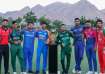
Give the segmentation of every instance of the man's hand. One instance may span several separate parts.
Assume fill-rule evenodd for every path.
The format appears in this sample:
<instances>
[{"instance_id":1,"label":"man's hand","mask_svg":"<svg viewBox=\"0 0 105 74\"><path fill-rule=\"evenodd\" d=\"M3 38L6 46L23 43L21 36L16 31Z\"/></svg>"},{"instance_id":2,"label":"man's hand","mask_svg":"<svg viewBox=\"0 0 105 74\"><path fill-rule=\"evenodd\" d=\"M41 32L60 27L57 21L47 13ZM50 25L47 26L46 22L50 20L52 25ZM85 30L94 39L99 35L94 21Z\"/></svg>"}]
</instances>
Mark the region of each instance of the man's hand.
<instances>
[{"instance_id":1,"label":"man's hand","mask_svg":"<svg viewBox=\"0 0 105 74\"><path fill-rule=\"evenodd\" d=\"M14 41L14 44L18 44L18 41Z\"/></svg>"},{"instance_id":2,"label":"man's hand","mask_svg":"<svg viewBox=\"0 0 105 74\"><path fill-rule=\"evenodd\" d=\"M65 44L64 43L60 44L63 46L61 47L65 47Z\"/></svg>"},{"instance_id":3,"label":"man's hand","mask_svg":"<svg viewBox=\"0 0 105 74\"><path fill-rule=\"evenodd\" d=\"M21 44L22 41L20 40L18 40L18 44Z\"/></svg>"},{"instance_id":4,"label":"man's hand","mask_svg":"<svg viewBox=\"0 0 105 74\"><path fill-rule=\"evenodd\" d=\"M94 48L95 53L97 50L97 48Z\"/></svg>"},{"instance_id":5,"label":"man's hand","mask_svg":"<svg viewBox=\"0 0 105 74\"><path fill-rule=\"evenodd\" d=\"M96 52L98 48L97 44L94 49Z\"/></svg>"},{"instance_id":6,"label":"man's hand","mask_svg":"<svg viewBox=\"0 0 105 74\"><path fill-rule=\"evenodd\" d=\"M105 46L103 49L103 53L105 54Z\"/></svg>"}]
</instances>

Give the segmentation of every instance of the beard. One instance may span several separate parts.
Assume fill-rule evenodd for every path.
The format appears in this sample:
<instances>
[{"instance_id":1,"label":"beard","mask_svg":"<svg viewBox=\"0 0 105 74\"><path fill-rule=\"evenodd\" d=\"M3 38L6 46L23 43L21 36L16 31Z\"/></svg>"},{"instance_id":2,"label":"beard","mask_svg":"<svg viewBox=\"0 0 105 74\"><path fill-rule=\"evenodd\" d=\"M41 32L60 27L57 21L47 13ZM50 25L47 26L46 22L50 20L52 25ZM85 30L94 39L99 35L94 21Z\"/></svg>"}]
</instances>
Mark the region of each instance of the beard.
<instances>
[{"instance_id":1,"label":"beard","mask_svg":"<svg viewBox=\"0 0 105 74\"><path fill-rule=\"evenodd\" d=\"M4 28L7 28L7 25L3 25Z\"/></svg>"}]
</instances>

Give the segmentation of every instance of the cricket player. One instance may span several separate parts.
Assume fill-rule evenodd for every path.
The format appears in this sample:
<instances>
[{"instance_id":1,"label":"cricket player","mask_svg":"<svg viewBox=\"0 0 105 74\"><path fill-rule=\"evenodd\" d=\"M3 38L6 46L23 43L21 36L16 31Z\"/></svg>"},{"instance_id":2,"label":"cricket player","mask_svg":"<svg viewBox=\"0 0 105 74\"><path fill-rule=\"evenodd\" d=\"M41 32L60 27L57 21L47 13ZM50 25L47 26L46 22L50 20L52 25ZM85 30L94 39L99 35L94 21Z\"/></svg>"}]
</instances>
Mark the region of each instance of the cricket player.
<instances>
[{"instance_id":1,"label":"cricket player","mask_svg":"<svg viewBox=\"0 0 105 74\"><path fill-rule=\"evenodd\" d=\"M67 31L65 27L65 23L64 25L63 23L60 29L60 32L58 34L57 40L61 47L61 62L63 71L62 74L70 74L68 73L70 65L71 52L72 50L70 37L72 37L72 34L71 36L70 32ZM67 60L67 65L65 61L65 60L65 56Z\"/></svg>"},{"instance_id":2,"label":"cricket player","mask_svg":"<svg viewBox=\"0 0 105 74\"><path fill-rule=\"evenodd\" d=\"M71 31L73 35L74 42L74 46L75 52L74 50L75 54L75 63L76 61L75 69L73 69L73 73L79 73L80 74L81 72L81 67L80 67L82 59L83 59L84 49L84 40L83 36L84 26L80 24L80 19L79 18L75 18L74 22L75 20L75 25L71 30Z\"/></svg>"},{"instance_id":3,"label":"cricket player","mask_svg":"<svg viewBox=\"0 0 105 74\"><path fill-rule=\"evenodd\" d=\"M13 74L17 74L16 71L16 55L18 57L21 68L21 74L26 74L24 71L24 64L23 53L23 49L21 45L21 43L23 39L23 37L18 27L17 28L17 24L16 21L13 21L12 29L12 33L10 35L10 42L11 46L10 44L11 57L11 61L13 70Z\"/></svg>"},{"instance_id":4,"label":"cricket player","mask_svg":"<svg viewBox=\"0 0 105 74\"><path fill-rule=\"evenodd\" d=\"M49 34L47 29L46 28L46 23L45 22L41 22L41 29L38 30L36 34L36 36L38 39L38 45L37 52L36 65L36 73L34 74L39 74L40 70L40 59L42 53L43 56L43 74L46 74L47 62L48 46L48 43L47 43L49 35L47 34Z\"/></svg>"},{"instance_id":5,"label":"cricket player","mask_svg":"<svg viewBox=\"0 0 105 74\"><path fill-rule=\"evenodd\" d=\"M27 70L28 67L28 73L33 73L32 68L32 61L34 49L34 44L36 33L35 29L34 28L34 24L32 22L28 22L26 29L25 28L22 32L23 36L23 47L24 61L25 65L23 66L25 66L25 70Z\"/></svg>"},{"instance_id":6,"label":"cricket player","mask_svg":"<svg viewBox=\"0 0 105 74\"><path fill-rule=\"evenodd\" d=\"M11 31L12 30L7 27L8 25L8 19L4 19L2 23L2 27L0 27L0 63L1 65L2 58L2 56L4 60L4 64L5 74L9 74L8 70L9 66L9 44L8 46L9 42L9 39Z\"/></svg>"},{"instance_id":7,"label":"cricket player","mask_svg":"<svg viewBox=\"0 0 105 74\"><path fill-rule=\"evenodd\" d=\"M97 44L98 52L98 56L100 68L100 74L105 74L105 36L103 32L103 21L99 19L100 20L97 20L96 24L97 22L97 33L96 31L97 39Z\"/></svg>"},{"instance_id":8,"label":"cricket player","mask_svg":"<svg viewBox=\"0 0 105 74\"><path fill-rule=\"evenodd\" d=\"M96 52L96 30L93 28L90 20L87 20L85 24L86 25L86 29L84 31L84 37L86 40L86 44L85 42L86 46L86 53L88 61L89 69L89 71L85 74L98 74L97 71L97 65Z\"/></svg>"}]
</instances>

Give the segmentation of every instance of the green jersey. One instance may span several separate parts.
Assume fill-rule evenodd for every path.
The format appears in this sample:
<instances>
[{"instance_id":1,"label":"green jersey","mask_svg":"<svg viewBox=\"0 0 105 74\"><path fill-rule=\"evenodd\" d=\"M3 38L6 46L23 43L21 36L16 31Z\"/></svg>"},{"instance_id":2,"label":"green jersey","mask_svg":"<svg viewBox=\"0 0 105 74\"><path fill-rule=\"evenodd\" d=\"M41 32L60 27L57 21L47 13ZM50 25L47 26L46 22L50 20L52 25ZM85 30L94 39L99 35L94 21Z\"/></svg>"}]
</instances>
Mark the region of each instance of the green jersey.
<instances>
[{"instance_id":1,"label":"green jersey","mask_svg":"<svg viewBox=\"0 0 105 74\"><path fill-rule=\"evenodd\" d=\"M15 41L21 40L21 42L23 38L21 32L19 30L13 29L12 33L10 35L10 43L13 44L14 44L14 40Z\"/></svg>"},{"instance_id":2,"label":"green jersey","mask_svg":"<svg viewBox=\"0 0 105 74\"><path fill-rule=\"evenodd\" d=\"M58 34L57 41L61 46L65 47L70 45L71 44L70 40L71 42L70 38L71 36L70 32L66 31L62 32L59 32Z\"/></svg>"}]
</instances>

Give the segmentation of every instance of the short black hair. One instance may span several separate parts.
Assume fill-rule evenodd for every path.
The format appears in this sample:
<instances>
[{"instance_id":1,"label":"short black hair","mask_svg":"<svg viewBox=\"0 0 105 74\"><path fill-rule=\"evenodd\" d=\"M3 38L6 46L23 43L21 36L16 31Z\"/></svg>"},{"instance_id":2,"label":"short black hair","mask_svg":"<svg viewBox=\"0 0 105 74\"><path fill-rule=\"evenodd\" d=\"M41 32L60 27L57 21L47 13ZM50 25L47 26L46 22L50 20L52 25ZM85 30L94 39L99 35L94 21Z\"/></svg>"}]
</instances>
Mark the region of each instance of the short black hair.
<instances>
[{"instance_id":1,"label":"short black hair","mask_svg":"<svg viewBox=\"0 0 105 74\"><path fill-rule=\"evenodd\" d=\"M73 19L76 20L74 21L79 20L80 22L80 19L78 18Z\"/></svg>"},{"instance_id":2,"label":"short black hair","mask_svg":"<svg viewBox=\"0 0 105 74\"><path fill-rule=\"evenodd\" d=\"M61 24L61 26L65 26L65 24Z\"/></svg>"},{"instance_id":3,"label":"short black hair","mask_svg":"<svg viewBox=\"0 0 105 74\"><path fill-rule=\"evenodd\" d=\"M7 21L8 23L8 19L3 19L2 22Z\"/></svg>"},{"instance_id":4,"label":"short black hair","mask_svg":"<svg viewBox=\"0 0 105 74\"><path fill-rule=\"evenodd\" d=\"M14 24L18 22L14 21L11 23Z\"/></svg>"},{"instance_id":5,"label":"short black hair","mask_svg":"<svg viewBox=\"0 0 105 74\"><path fill-rule=\"evenodd\" d=\"M41 25L46 24L47 26L47 23L43 21L40 23Z\"/></svg>"},{"instance_id":6,"label":"short black hair","mask_svg":"<svg viewBox=\"0 0 105 74\"><path fill-rule=\"evenodd\" d=\"M91 23L91 20L86 20L85 23Z\"/></svg>"},{"instance_id":7,"label":"short black hair","mask_svg":"<svg viewBox=\"0 0 105 74\"><path fill-rule=\"evenodd\" d=\"M35 24L34 23L30 21L26 23L28 24L27 25L31 24Z\"/></svg>"},{"instance_id":8,"label":"short black hair","mask_svg":"<svg viewBox=\"0 0 105 74\"><path fill-rule=\"evenodd\" d=\"M103 21L101 19L97 19L96 23L101 22L103 25Z\"/></svg>"}]
</instances>

